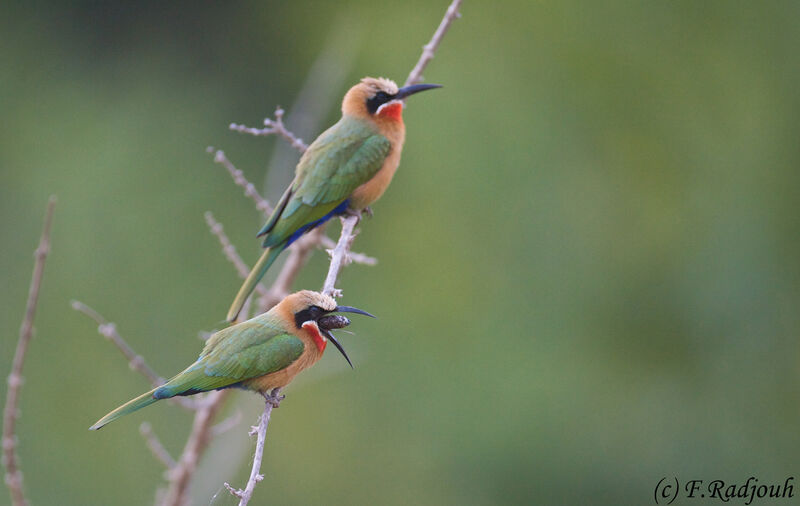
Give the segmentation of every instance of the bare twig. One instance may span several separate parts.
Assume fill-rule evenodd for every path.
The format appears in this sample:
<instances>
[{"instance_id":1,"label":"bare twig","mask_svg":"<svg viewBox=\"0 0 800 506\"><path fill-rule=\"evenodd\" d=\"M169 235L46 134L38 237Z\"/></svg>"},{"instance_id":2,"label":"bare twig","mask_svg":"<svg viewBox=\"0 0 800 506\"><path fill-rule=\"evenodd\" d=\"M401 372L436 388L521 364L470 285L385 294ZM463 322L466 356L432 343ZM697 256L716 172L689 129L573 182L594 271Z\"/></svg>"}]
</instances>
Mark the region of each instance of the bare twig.
<instances>
[{"instance_id":1,"label":"bare twig","mask_svg":"<svg viewBox=\"0 0 800 506\"><path fill-rule=\"evenodd\" d=\"M5 482L9 489L13 506L23 506L27 504L22 487L23 476L19 466L16 450L16 438L15 431L16 421L19 416L18 406L20 391L23 382L22 371L29 343L33 335L33 327L46 258L50 248L50 233L54 209L56 201L55 196L51 196L46 209L44 224L38 247L34 252L35 263L27 301L24 319L22 323L10 374L8 378L8 388L3 419L2 445L3 463L6 469Z\"/></svg>"},{"instance_id":2,"label":"bare twig","mask_svg":"<svg viewBox=\"0 0 800 506\"><path fill-rule=\"evenodd\" d=\"M419 60L407 78L404 85L407 86L421 82L423 79L422 73L429 62L433 59L435 52L453 21L461 16L458 10L463 0L453 0L429 43L423 46L423 51Z\"/></svg>"},{"instance_id":3,"label":"bare twig","mask_svg":"<svg viewBox=\"0 0 800 506\"><path fill-rule=\"evenodd\" d=\"M309 147L302 140L286 128L283 122L283 117L285 112L282 108L278 107L274 113L275 119L273 120L268 118L264 119L265 128L261 129L254 128L234 123L229 126L230 129L238 132L250 134L256 136L278 135L286 140L296 149L302 153Z\"/></svg>"},{"instance_id":4,"label":"bare twig","mask_svg":"<svg viewBox=\"0 0 800 506\"><path fill-rule=\"evenodd\" d=\"M262 197L255 188L256 187L244 177L243 172L235 167L228 159L222 150L215 150L212 146L208 146L205 151L214 154L214 162L219 164L227 169L236 184L244 189L244 194L255 202L257 209L265 215L272 214L272 208L267 200Z\"/></svg>"},{"instance_id":5,"label":"bare twig","mask_svg":"<svg viewBox=\"0 0 800 506\"><path fill-rule=\"evenodd\" d=\"M227 483L223 484L229 492L240 499L239 506L246 506L250 500L257 483L263 480L264 476L260 474L260 470L265 442L266 434L273 406L271 402L267 400L264 411L261 416L257 427L253 427L254 430L249 433L252 435L257 434L257 439L256 448L250 475L247 483L245 489L235 489ZM271 394L274 398L279 394L280 389L274 389Z\"/></svg>"},{"instance_id":6,"label":"bare twig","mask_svg":"<svg viewBox=\"0 0 800 506\"><path fill-rule=\"evenodd\" d=\"M336 281L341 267L347 262L349 249L355 237L354 229L360 218L355 215L349 215L341 218L342 225L342 229L339 240L332 252L330 266L322 289L323 293L327 294L334 297L341 296L341 291L335 288Z\"/></svg>"},{"instance_id":7,"label":"bare twig","mask_svg":"<svg viewBox=\"0 0 800 506\"><path fill-rule=\"evenodd\" d=\"M234 245L230 242L229 238L225 235L223 227L220 223L216 221L212 213L209 211L204 215L211 232L217 237L222 247L223 252L228 260L234 265L242 279L246 278L250 270L238 254ZM267 289L259 282L254 289L259 295L263 296L267 294Z\"/></svg>"},{"instance_id":8,"label":"bare twig","mask_svg":"<svg viewBox=\"0 0 800 506\"><path fill-rule=\"evenodd\" d=\"M165 379L156 373L145 361L143 357L135 352L122 337L117 330L116 326L113 322L109 322L100 314L95 310L87 305L74 299L71 303L71 307L75 310L84 314L93 320L98 324L98 333L114 344L120 351L128 361L130 369L141 374L147 378L153 387L164 385ZM174 397L169 400L178 404L187 409L195 409L195 401L183 397Z\"/></svg>"},{"instance_id":9,"label":"bare twig","mask_svg":"<svg viewBox=\"0 0 800 506\"><path fill-rule=\"evenodd\" d=\"M143 422L140 426L140 431L153 455L169 470L174 468L176 464L175 460L171 456L153 431L151 425L147 422Z\"/></svg>"}]
</instances>

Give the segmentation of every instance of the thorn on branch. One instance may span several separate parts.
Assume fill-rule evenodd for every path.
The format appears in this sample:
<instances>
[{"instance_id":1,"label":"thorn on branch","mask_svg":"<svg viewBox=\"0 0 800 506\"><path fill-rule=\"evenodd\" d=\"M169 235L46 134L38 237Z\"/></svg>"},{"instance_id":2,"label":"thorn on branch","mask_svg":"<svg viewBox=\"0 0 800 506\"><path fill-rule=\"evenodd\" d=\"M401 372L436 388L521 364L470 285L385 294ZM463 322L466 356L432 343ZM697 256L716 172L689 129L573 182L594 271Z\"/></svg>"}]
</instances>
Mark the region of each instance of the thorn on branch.
<instances>
[{"instance_id":1,"label":"thorn on branch","mask_svg":"<svg viewBox=\"0 0 800 506\"><path fill-rule=\"evenodd\" d=\"M224 485L227 490L234 496L240 499L243 497L244 491L241 489L234 489L228 482L224 482Z\"/></svg>"}]
</instances>

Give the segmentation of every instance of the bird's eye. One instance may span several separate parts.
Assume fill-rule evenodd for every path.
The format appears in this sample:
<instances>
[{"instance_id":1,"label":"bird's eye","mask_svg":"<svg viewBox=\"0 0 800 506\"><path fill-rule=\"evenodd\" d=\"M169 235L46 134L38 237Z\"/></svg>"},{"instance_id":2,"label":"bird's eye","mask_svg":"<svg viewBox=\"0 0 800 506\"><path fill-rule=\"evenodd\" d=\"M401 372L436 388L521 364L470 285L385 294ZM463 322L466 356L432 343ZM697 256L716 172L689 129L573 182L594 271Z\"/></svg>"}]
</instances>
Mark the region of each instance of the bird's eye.
<instances>
[{"instance_id":1,"label":"bird's eye","mask_svg":"<svg viewBox=\"0 0 800 506\"><path fill-rule=\"evenodd\" d=\"M318 306L313 305L308 308L301 311L295 313L295 321L297 328L300 328L304 322L313 320L314 321L318 320L320 317L324 316L327 312Z\"/></svg>"},{"instance_id":2,"label":"bird's eye","mask_svg":"<svg viewBox=\"0 0 800 506\"><path fill-rule=\"evenodd\" d=\"M370 98L366 101L366 105L368 110L371 114L375 114L378 108L385 103L390 101L394 97L383 91L378 91L374 96Z\"/></svg>"}]
</instances>

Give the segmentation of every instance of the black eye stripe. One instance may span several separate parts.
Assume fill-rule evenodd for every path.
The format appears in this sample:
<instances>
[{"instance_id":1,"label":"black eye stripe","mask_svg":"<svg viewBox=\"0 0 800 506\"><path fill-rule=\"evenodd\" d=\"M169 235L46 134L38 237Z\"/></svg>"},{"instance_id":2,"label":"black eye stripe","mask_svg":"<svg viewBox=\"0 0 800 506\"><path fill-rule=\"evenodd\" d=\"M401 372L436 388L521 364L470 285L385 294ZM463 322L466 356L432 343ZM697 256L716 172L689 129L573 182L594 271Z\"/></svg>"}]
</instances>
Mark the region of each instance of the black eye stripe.
<instances>
[{"instance_id":1,"label":"black eye stripe","mask_svg":"<svg viewBox=\"0 0 800 506\"><path fill-rule=\"evenodd\" d=\"M307 321L311 320L315 321L327 313L327 312L318 306L314 305L308 308L301 311L295 313L295 322L297 328L301 328L302 324Z\"/></svg>"},{"instance_id":2,"label":"black eye stripe","mask_svg":"<svg viewBox=\"0 0 800 506\"><path fill-rule=\"evenodd\" d=\"M378 91L373 97L369 98L366 102L367 108L370 114L375 114L378 108L382 105L392 100L395 95L390 95L383 91Z\"/></svg>"}]
</instances>

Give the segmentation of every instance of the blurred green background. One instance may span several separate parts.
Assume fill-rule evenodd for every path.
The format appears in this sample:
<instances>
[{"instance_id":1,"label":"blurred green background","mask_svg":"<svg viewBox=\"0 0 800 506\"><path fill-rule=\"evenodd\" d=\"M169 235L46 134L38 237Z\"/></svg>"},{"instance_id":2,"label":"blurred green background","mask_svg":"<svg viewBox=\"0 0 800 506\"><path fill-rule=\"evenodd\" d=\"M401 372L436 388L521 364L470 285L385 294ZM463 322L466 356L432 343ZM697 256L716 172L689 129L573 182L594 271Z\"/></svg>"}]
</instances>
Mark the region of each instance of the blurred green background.
<instances>
[{"instance_id":1,"label":"blurred green background","mask_svg":"<svg viewBox=\"0 0 800 506\"><path fill-rule=\"evenodd\" d=\"M377 267L350 266L339 280L345 302L379 314L379 320L358 319L342 339L357 367L352 372L334 352L292 384L270 425L263 473L253 504L648 504L660 478L778 482L798 472L800 284L800 35L798 2L467 2L424 76L447 87L412 99L405 113L408 135L400 171L355 242L355 249L380 258ZM137 426L148 419L173 455L179 455L191 422L190 414L166 402L127 417L97 434L86 430L99 416L148 387L85 317L69 309L70 299L80 299L104 314L159 373L170 376L194 359L202 346L197 333L217 327L240 283L202 218L212 210L249 264L259 254L254 234L263 220L204 149L218 147L272 198L281 192L298 157L278 139L249 137L227 130L231 121L257 126L280 104L288 108L287 123L309 140L337 118L341 95L364 74L404 80L442 16L447 1L394 1L203 3L5 2L0 9L0 302L0 371L10 370L47 196L58 194L53 240L25 375L18 435L26 490L34 505L150 504L163 472L142 442ZM245 435L262 406L253 394L235 393L225 412L243 412L240 425L213 444L193 485L193 504L234 504L221 482L244 485L254 444ZM320 288L327 264L324 254L316 253L295 288Z\"/></svg>"}]
</instances>

